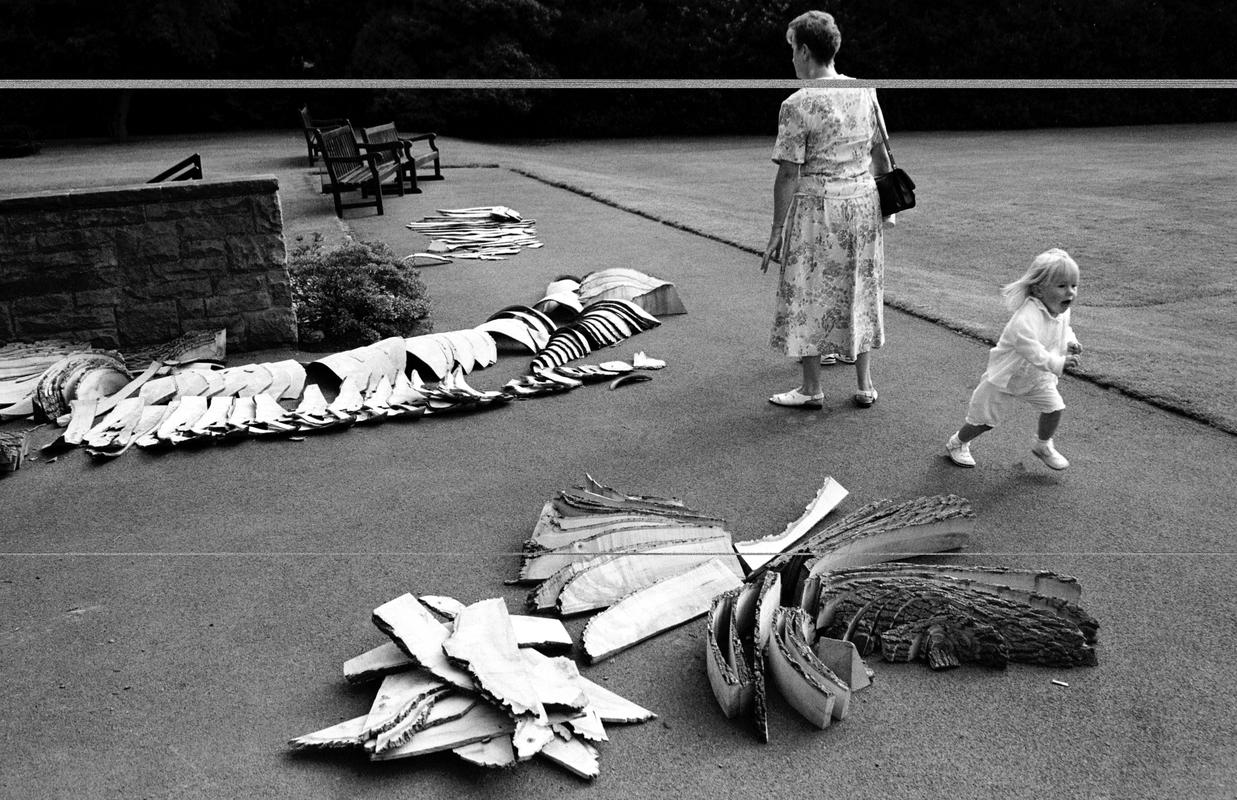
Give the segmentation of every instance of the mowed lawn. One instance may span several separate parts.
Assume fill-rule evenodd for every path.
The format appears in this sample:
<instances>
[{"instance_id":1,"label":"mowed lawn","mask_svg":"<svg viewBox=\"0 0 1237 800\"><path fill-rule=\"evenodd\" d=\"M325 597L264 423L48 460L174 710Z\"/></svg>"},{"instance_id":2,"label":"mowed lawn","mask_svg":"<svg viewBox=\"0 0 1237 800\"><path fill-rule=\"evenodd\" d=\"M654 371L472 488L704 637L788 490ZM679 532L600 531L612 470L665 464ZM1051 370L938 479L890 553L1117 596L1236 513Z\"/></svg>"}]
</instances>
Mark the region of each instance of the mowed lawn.
<instances>
[{"instance_id":1,"label":"mowed lawn","mask_svg":"<svg viewBox=\"0 0 1237 800\"><path fill-rule=\"evenodd\" d=\"M1085 348L1079 374L1237 434L1237 346L1237 240L1231 218L1237 174L1237 123L987 132L892 132L895 156L918 183L919 207L902 215L887 237L886 297L892 305L992 342L1008 317L998 294L1001 285L1018 277L1036 254L1054 245L1070 251L1082 266L1082 284L1073 324ZM749 250L753 271L768 234L774 166L769 159L771 136L489 143L456 140L440 136L446 168L500 165ZM0 160L0 196L47 190L140 182L195 150L201 152L208 178L272 173L280 177L285 223L290 233L317 229L334 237L341 231L307 166L299 130L138 139L123 143L49 142L38 157ZM881 376L878 360L876 378L883 391L894 390L894 376ZM909 342L889 341L887 347L915 346Z\"/></svg>"},{"instance_id":2,"label":"mowed lawn","mask_svg":"<svg viewBox=\"0 0 1237 800\"><path fill-rule=\"evenodd\" d=\"M917 182L918 208L903 214L887 238L886 298L894 306L993 342L1008 318L999 298L999 286L1020 276L1037 253L1054 246L1068 250L1081 265L1082 279L1073 324L1085 348L1079 374L1162 406L1176 409L1230 432L1237 432L1237 398L1233 390L1237 367L1237 236L1231 219L1237 160L1224 155L1237 148L1237 124L1215 124L987 132L892 133L895 157ZM484 156L583 193L758 252L768 237L774 167L769 160L772 139L744 138L554 142L483 148ZM892 340L888 348L913 345Z\"/></svg>"}]
</instances>

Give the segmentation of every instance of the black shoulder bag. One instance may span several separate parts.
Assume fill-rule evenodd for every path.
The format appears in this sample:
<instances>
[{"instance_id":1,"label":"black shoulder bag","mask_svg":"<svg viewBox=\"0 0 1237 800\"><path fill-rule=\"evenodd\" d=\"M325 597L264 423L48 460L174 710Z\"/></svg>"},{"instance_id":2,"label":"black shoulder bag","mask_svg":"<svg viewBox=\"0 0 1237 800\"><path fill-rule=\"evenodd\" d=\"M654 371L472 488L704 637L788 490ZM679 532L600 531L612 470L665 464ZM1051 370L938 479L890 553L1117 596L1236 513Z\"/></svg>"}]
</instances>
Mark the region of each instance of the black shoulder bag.
<instances>
[{"instance_id":1,"label":"black shoulder bag","mask_svg":"<svg viewBox=\"0 0 1237 800\"><path fill-rule=\"evenodd\" d=\"M914 191L916 184L905 171L897 167L889 143L882 115L873 95L873 104L876 115L876 122L889 158L891 168L888 172L875 176L875 180L880 200L882 216L888 216L915 207L916 201Z\"/></svg>"}]
</instances>

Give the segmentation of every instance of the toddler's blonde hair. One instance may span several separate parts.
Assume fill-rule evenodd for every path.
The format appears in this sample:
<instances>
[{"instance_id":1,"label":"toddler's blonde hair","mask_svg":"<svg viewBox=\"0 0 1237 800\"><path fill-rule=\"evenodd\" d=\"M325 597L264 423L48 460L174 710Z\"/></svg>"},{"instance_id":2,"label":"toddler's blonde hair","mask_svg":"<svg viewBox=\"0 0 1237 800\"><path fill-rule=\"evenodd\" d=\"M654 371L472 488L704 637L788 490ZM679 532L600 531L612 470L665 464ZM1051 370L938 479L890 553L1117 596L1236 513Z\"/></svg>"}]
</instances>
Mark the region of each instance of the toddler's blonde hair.
<instances>
[{"instance_id":1,"label":"toddler's blonde hair","mask_svg":"<svg viewBox=\"0 0 1237 800\"><path fill-rule=\"evenodd\" d=\"M1052 248L1038 255L1021 278L1002 287L1001 292L1008 310L1015 311L1032 295L1032 288L1038 284L1055 280L1064 272L1071 273L1076 279L1080 273L1078 265L1067 252L1059 248Z\"/></svg>"}]
</instances>

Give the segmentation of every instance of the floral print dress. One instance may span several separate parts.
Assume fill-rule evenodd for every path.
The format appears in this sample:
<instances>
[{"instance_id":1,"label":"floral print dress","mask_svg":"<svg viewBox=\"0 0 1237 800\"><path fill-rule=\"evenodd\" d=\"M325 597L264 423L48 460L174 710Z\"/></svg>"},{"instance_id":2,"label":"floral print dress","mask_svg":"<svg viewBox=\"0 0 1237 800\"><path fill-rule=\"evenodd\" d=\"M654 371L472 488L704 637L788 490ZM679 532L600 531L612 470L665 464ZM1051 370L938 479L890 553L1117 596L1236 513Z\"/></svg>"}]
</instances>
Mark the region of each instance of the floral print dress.
<instances>
[{"instance_id":1,"label":"floral print dress","mask_svg":"<svg viewBox=\"0 0 1237 800\"><path fill-rule=\"evenodd\" d=\"M883 226L878 196L870 170L870 149L880 139L873 89L804 88L782 102L772 160L800 164L800 175L783 229L781 267L771 345L793 358L831 354L851 357L884 345L883 302Z\"/></svg>"}]
</instances>

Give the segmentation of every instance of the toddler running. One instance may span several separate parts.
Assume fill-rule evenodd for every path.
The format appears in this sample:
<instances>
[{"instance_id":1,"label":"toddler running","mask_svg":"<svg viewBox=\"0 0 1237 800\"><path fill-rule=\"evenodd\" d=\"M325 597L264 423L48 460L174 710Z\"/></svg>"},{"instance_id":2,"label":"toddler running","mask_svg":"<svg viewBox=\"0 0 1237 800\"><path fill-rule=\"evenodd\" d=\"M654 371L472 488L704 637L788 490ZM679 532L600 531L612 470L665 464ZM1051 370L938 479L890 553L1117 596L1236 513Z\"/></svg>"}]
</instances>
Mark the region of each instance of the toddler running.
<instances>
[{"instance_id":1,"label":"toddler running","mask_svg":"<svg viewBox=\"0 0 1237 800\"><path fill-rule=\"evenodd\" d=\"M1000 423L1002 414L1013 401L1026 402L1040 412L1036 439L1031 446L1032 453L1053 469L1064 470L1070 463L1054 448L1053 437L1065 406L1057 387L1058 379L1066 366L1076 366L1082 349L1070 325L1070 307L1076 298L1080 274L1078 265L1064 250L1053 248L1037 256L1023 277L1001 288L1006 305L1013 313L995 347L990 350L987 368L971 397L964 424L947 442L947 450L952 462L963 467L974 467L976 463L969 450L969 442Z\"/></svg>"}]
</instances>

